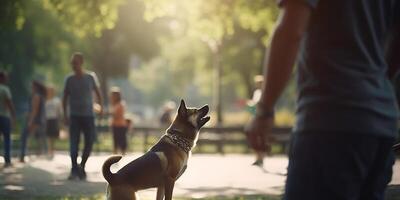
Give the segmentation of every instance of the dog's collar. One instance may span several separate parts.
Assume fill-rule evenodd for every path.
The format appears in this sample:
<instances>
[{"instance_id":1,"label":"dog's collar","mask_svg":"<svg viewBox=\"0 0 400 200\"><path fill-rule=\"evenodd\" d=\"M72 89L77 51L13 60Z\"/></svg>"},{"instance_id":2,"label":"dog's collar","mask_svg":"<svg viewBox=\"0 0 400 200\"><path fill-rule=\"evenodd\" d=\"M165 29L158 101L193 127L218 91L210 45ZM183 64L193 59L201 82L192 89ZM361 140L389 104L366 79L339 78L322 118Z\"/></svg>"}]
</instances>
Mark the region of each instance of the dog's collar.
<instances>
[{"instance_id":1,"label":"dog's collar","mask_svg":"<svg viewBox=\"0 0 400 200\"><path fill-rule=\"evenodd\" d=\"M184 151L184 152L189 153L193 146L193 142L190 142L190 141L186 139L179 135L181 134L178 130L172 129L168 129L166 134L164 135L167 137L178 147Z\"/></svg>"}]
</instances>

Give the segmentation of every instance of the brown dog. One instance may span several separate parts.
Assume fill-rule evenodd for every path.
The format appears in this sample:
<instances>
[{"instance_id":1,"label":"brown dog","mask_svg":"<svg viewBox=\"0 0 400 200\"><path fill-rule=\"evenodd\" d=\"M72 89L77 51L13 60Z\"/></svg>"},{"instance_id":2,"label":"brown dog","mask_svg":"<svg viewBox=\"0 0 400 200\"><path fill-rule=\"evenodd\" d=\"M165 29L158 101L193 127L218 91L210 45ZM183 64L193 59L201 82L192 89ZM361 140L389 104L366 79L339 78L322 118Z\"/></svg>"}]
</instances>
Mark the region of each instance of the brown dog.
<instances>
[{"instance_id":1,"label":"brown dog","mask_svg":"<svg viewBox=\"0 0 400 200\"><path fill-rule=\"evenodd\" d=\"M166 132L156 144L146 153L142 156L131 162L114 174L110 173L110 166L120 160L122 156L112 156L105 161L102 169L103 175L109 184L107 191L107 199L116 200L136 200L135 192L139 190L145 189L153 187L157 187L157 200L162 200L165 196L165 200L171 200L175 181L183 174L187 166L187 162L193 148L197 140L199 131L202 126L210 120L210 116L206 116L209 110L208 104L199 109L193 108L186 108L185 103L182 99L178 111L178 112L173 122Z\"/></svg>"}]
</instances>

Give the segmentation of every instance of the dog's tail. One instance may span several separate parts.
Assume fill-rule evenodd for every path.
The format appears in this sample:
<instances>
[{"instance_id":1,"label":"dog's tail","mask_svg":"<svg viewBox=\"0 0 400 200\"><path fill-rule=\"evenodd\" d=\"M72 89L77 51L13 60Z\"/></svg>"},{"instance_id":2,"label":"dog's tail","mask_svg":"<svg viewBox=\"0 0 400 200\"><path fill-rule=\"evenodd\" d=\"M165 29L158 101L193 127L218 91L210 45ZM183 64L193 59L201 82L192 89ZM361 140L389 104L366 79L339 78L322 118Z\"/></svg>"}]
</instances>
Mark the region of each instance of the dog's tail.
<instances>
[{"instance_id":1,"label":"dog's tail","mask_svg":"<svg viewBox=\"0 0 400 200\"><path fill-rule=\"evenodd\" d=\"M115 155L108 158L104 163L102 167L102 170L103 176L107 181L107 182L111 184L113 181L114 183L114 176L110 170L110 166L115 163L119 161L119 160L123 157L119 155Z\"/></svg>"}]
</instances>

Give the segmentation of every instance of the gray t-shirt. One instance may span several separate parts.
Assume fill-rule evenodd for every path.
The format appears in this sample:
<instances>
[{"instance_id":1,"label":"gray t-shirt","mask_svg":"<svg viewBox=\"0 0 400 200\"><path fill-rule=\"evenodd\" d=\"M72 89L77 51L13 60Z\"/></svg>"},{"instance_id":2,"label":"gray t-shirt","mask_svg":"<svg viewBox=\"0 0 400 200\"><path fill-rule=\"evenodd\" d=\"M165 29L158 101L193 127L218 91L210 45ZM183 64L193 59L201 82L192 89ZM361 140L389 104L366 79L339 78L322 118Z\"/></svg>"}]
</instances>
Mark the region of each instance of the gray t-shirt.
<instances>
[{"instance_id":1,"label":"gray t-shirt","mask_svg":"<svg viewBox=\"0 0 400 200\"><path fill-rule=\"evenodd\" d=\"M65 86L64 90L69 96L68 100L69 108L69 116L94 116L93 107L93 93L96 87L99 87L98 79L94 72L85 72L82 76L78 76L73 74L66 77L65 82Z\"/></svg>"},{"instance_id":2,"label":"gray t-shirt","mask_svg":"<svg viewBox=\"0 0 400 200\"><path fill-rule=\"evenodd\" d=\"M8 109L6 105L6 101L7 99L11 99L11 93L8 87L9 86L3 85L5 84L0 84L0 116L5 117L9 117L9 113Z\"/></svg>"},{"instance_id":3,"label":"gray t-shirt","mask_svg":"<svg viewBox=\"0 0 400 200\"><path fill-rule=\"evenodd\" d=\"M395 137L397 133L396 121L398 116L392 87L387 75L388 66L385 59L385 46L389 35L394 28L399 19L399 0L281 0L281 5L289 1L295 1L308 4L312 9L309 25L303 39L298 61L298 71L297 75L298 91L296 132L325 132L358 133L390 137Z\"/></svg>"}]
</instances>

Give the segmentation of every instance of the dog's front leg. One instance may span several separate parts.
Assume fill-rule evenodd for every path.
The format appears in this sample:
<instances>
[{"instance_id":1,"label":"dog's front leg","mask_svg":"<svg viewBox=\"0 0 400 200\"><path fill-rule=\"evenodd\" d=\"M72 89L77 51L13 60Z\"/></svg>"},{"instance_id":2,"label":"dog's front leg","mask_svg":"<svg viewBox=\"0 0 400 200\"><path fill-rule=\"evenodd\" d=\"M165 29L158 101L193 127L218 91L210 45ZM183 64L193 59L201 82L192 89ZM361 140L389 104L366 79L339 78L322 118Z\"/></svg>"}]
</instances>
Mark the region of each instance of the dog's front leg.
<instances>
[{"instance_id":1,"label":"dog's front leg","mask_svg":"<svg viewBox=\"0 0 400 200\"><path fill-rule=\"evenodd\" d=\"M175 180L171 178L167 177L165 181L165 200L172 200L172 196Z\"/></svg>"},{"instance_id":2,"label":"dog's front leg","mask_svg":"<svg viewBox=\"0 0 400 200\"><path fill-rule=\"evenodd\" d=\"M166 186L162 185L158 187L157 192L156 200L163 200L165 195L165 187Z\"/></svg>"}]
</instances>

